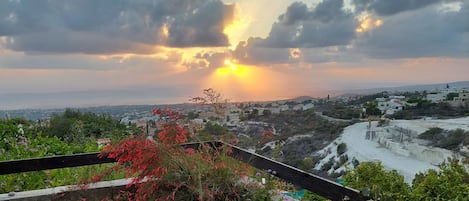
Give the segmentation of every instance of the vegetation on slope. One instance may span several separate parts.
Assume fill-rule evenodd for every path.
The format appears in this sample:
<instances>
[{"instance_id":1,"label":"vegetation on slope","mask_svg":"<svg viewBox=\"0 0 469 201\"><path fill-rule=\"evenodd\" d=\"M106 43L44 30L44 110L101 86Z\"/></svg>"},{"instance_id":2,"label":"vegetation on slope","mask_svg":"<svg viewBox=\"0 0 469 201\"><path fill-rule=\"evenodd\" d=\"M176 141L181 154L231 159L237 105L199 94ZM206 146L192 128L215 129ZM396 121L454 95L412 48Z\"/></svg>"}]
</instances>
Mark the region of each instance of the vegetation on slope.
<instances>
[{"instance_id":1,"label":"vegetation on slope","mask_svg":"<svg viewBox=\"0 0 469 201\"><path fill-rule=\"evenodd\" d=\"M423 133L419 135L419 138L422 139L429 140L430 142L429 146L434 146L450 150L454 150L455 151L459 150L459 146L465 146L469 145L469 131L464 131L463 129L447 130L442 129L438 127L434 127L429 129Z\"/></svg>"},{"instance_id":2,"label":"vegetation on slope","mask_svg":"<svg viewBox=\"0 0 469 201\"><path fill-rule=\"evenodd\" d=\"M449 160L449 162L440 165L440 171L430 170L416 175L411 186L404 182L404 178L394 170L388 171L379 163L373 162L364 162L354 169L348 171L344 178L347 185L353 188L361 190L368 194L375 200L404 200L408 201L429 200L458 200L463 201L469 199L469 172L465 169L464 165L454 160Z\"/></svg>"},{"instance_id":3,"label":"vegetation on slope","mask_svg":"<svg viewBox=\"0 0 469 201\"><path fill-rule=\"evenodd\" d=\"M317 115L314 110L308 110L304 111L286 111L279 114L273 114L266 116L257 116L254 120L268 123L272 125L276 128L277 135L274 136L271 141L285 142L280 144L273 151L269 146L262 150L258 150L259 153L283 162L296 167L304 166L303 161L307 157L319 150L320 150L339 136L343 129L351 123L341 122L329 121ZM298 140L288 140L286 139L298 135L304 135Z\"/></svg>"},{"instance_id":4,"label":"vegetation on slope","mask_svg":"<svg viewBox=\"0 0 469 201\"><path fill-rule=\"evenodd\" d=\"M31 158L35 158L48 156L73 154L100 151L96 141L98 137L108 137L116 139L121 137L132 131L136 127L131 127L130 131L125 125L119 125L118 121L114 120L107 116L91 114L92 113L83 114L78 111L67 110L63 115L55 114L49 125L43 122L36 123L20 118L0 120L0 161ZM79 182L95 173L105 169L107 165L96 165L73 168L68 168L25 173L5 175L0 176L0 193L29 190L74 184L78 184ZM108 179L116 178L121 176L113 174Z\"/></svg>"}]
</instances>

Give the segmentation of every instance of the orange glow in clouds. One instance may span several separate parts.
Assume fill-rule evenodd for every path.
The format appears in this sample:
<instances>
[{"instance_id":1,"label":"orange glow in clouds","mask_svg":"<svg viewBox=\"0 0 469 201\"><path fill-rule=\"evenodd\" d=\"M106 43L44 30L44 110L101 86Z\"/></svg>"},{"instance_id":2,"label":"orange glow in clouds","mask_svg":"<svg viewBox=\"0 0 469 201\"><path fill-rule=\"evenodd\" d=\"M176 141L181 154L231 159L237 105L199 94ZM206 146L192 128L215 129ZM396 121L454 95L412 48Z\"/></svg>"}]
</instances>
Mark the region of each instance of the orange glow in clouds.
<instances>
[{"instance_id":1,"label":"orange glow in clouds","mask_svg":"<svg viewBox=\"0 0 469 201\"><path fill-rule=\"evenodd\" d=\"M374 19L373 16L369 15L366 15L360 19L359 20L360 24L359 27L356 28L356 32L361 33L377 28L383 25L383 21L379 19Z\"/></svg>"},{"instance_id":2,"label":"orange glow in clouds","mask_svg":"<svg viewBox=\"0 0 469 201\"><path fill-rule=\"evenodd\" d=\"M223 93L228 97L235 97L239 100L269 100L295 96L297 91L296 88L290 86L295 86L295 80L290 78L287 74L276 72L266 68L239 64L231 60L224 60L225 66L218 68L207 78L203 84L203 88L213 88Z\"/></svg>"},{"instance_id":3,"label":"orange glow in clouds","mask_svg":"<svg viewBox=\"0 0 469 201\"><path fill-rule=\"evenodd\" d=\"M223 33L227 36L231 45L230 45L229 49L234 49L239 42L246 39L244 35L247 31L252 20L249 16L249 15L244 14L246 13L241 14L241 9L238 4L234 4L235 8L234 9L234 18L229 22L225 22Z\"/></svg>"}]
</instances>

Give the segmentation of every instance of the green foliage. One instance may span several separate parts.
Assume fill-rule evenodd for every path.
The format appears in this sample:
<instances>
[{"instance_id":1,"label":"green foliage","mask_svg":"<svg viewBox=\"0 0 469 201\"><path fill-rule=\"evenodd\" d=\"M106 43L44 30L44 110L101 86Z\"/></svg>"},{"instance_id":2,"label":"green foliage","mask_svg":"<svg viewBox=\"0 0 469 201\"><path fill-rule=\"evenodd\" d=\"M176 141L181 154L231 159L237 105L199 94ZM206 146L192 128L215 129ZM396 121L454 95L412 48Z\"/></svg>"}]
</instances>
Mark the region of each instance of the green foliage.
<instances>
[{"instance_id":1,"label":"green foliage","mask_svg":"<svg viewBox=\"0 0 469 201\"><path fill-rule=\"evenodd\" d=\"M412 187L409 187L404 181L402 176L398 175L396 171L385 171L380 163L370 162L365 162L361 164L353 170L349 170L345 177L346 182L350 187L361 190L368 189L370 193L371 198L382 200L403 200L418 201L422 200L429 201L433 200L443 201L448 200L465 201L469 196L469 174L467 170L464 166L455 160L450 159L448 163L440 165L441 170L437 171L431 169L424 173L420 173L415 176Z\"/></svg>"},{"instance_id":2,"label":"green foliage","mask_svg":"<svg viewBox=\"0 0 469 201\"><path fill-rule=\"evenodd\" d=\"M385 119L381 119L378 121L378 125L376 126L381 127L389 125L389 120Z\"/></svg>"},{"instance_id":3,"label":"green foliage","mask_svg":"<svg viewBox=\"0 0 469 201\"><path fill-rule=\"evenodd\" d=\"M469 174L464 166L453 160L448 163L444 164L440 166L441 171L429 170L424 173L417 174L413 182L413 186L411 196L412 200L459 200L461 201L469 199Z\"/></svg>"},{"instance_id":4,"label":"green foliage","mask_svg":"<svg viewBox=\"0 0 469 201\"><path fill-rule=\"evenodd\" d=\"M429 129L418 136L420 139L433 140L431 141L439 140L443 137L445 137L441 134L445 131L441 128L437 127L431 127L433 128L429 128Z\"/></svg>"},{"instance_id":5,"label":"green foliage","mask_svg":"<svg viewBox=\"0 0 469 201\"><path fill-rule=\"evenodd\" d=\"M194 111L190 111L189 113L188 111L187 117L190 121L191 120L199 117L199 113Z\"/></svg>"},{"instance_id":6,"label":"green foliage","mask_svg":"<svg viewBox=\"0 0 469 201\"><path fill-rule=\"evenodd\" d=\"M354 167L355 168L359 166L360 162L354 157L352 160L352 164Z\"/></svg>"},{"instance_id":7,"label":"green foliage","mask_svg":"<svg viewBox=\"0 0 469 201\"><path fill-rule=\"evenodd\" d=\"M321 167L321 171L325 172L326 171L330 170L334 164L335 162L333 157L331 157L328 162L324 163Z\"/></svg>"},{"instance_id":8,"label":"green foliage","mask_svg":"<svg viewBox=\"0 0 469 201\"><path fill-rule=\"evenodd\" d=\"M252 109L252 111L248 114L247 119L253 119L258 117L259 116L258 113L259 115L259 110L257 109Z\"/></svg>"},{"instance_id":9,"label":"green foliage","mask_svg":"<svg viewBox=\"0 0 469 201\"><path fill-rule=\"evenodd\" d=\"M364 106L366 110L366 114L372 116L377 116L383 114L380 112L382 111L377 108L377 103L378 102L375 101L371 102L364 104Z\"/></svg>"},{"instance_id":10,"label":"green foliage","mask_svg":"<svg viewBox=\"0 0 469 201\"><path fill-rule=\"evenodd\" d=\"M348 170L346 175L344 177L345 180L350 187L361 190L368 189L370 193L371 198L375 199L386 200L406 200L410 192L410 188L404 181L404 177L398 174L396 170L388 171L384 170L383 166L379 163L371 162L362 162L358 167L353 170Z\"/></svg>"},{"instance_id":11,"label":"green foliage","mask_svg":"<svg viewBox=\"0 0 469 201\"><path fill-rule=\"evenodd\" d=\"M345 143L340 143L337 147L337 154L340 155L341 155L347 151L347 147Z\"/></svg>"},{"instance_id":12,"label":"green foliage","mask_svg":"<svg viewBox=\"0 0 469 201\"><path fill-rule=\"evenodd\" d=\"M136 189L132 194L135 200L241 200L247 199L258 200L271 200L268 192L271 188L248 179L249 168L243 163L228 156L234 151L228 146L214 148L207 144L203 144L196 149L183 147L178 145L188 142L193 135L174 122L180 119L178 115L171 111L165 111L155 110L158 115L168 116L173 120L166 123L163 130L158 133L158 141L149 140L144 136L127 138L111 146L107 146L103 153L109 158L115 158L118 162L109 171L116 171L125 172L131 181L131 186ZM214 124L210 124L208 130L221 128ZM100 175L95 176L99 181Z\"/></svg>"},{"instance_id":13,"label":"green foliage","mask_svg":"<svg viewBox=\"0 0 469 201\"><path fill-rule=\"evenodd\" d=\"M451 92L453 93L448 93L446 96L446 100L451 101L456 97L460 96L459 95L459 93L457 93Z\"/></svg>"},{"instance_id":14,"label":"green foliage","mask_svg":"<svg viewBox=\"0 0 469 201\"><path fill-rule=\"evenodd\" d=\"M271 110L269 110L265 109L264 111L263 109L263 115L266 116L270 116L272 114Z\"/></svg>"},{"instance_id":15,"label":"green foliage","mask_svg":"<svg viewBox=\"0 0 469 201\"><path fill-rule=\"evenodd\" d=\"M93 114L94 113L82 113L78 110L66 109L62 115L56 114L52 116L50 121L50 125L47 130L47 135L52 136L56 136L68 142L75 142L79 143L86 137L100 138L107 137L120 138L127 134L126 126L122 124L117 120L112 119L110 116Z\"/></svg>"},{"instance_id":16,"label":"green foliage","mask_svg":"<svg viewBox=\"0 0 469 201\"><path fill-rule=\"evenodd\" d=\"M93 141L86 141L80 144L68 144L62 141L57 137L50 137L39 135L32 137L35 127L25 126L23 128L24 133L20 132L17 125L18 121L14 120L2 120L0 123L0 132L2 136L0 143L0 161L40 157L56 155L61 155L94 151L98 151L97 144ZM0 193L4 193L19 190L31 190L71 184L76 184L84 178L83 175L89 175L99 170L98 166L88 166L90 167L69 168L46 171L32 172L4 175L0 176ZM31 122L23 122L23 125L31 125Z\"/></svg>"},{"instance_id":17,"label":"green foliage","mask_svg":"<svg viewBox=\"0 0 469 201\"><path fill-rule=\"evenodd\" d=\"M58 155L64 155L100 151L94 137L85 137L83 133L84 127L81 120L77 120L71 124L71 130L72 135L67 135L70 139L66 141L50 134L50 128L39 125L21 118L16 119L4 119L0 120L0 161L34 158ZM67 168L54 170L5 175L0 176L0 193L4 193L19 190L31 190L73 184L77 184L83 179L99 171L104 170L106 165L91 166L72 168ZM77 117L77 112L68 112L63 119ZM125 132L123 130L115 132Z\"/></svg>"},{"instance_id":18,"label":"green foliage","mask_svg":"<svg viewBox=\"0 0 469 201\"><path fill-rule=\"evenodd\" d=\"M410 107L403 110L397 112L390 116L391 118L400 119L418 119L424 117L452 118L459 117L463 117L469 115L469 107L452 107L446 103L432 103L426 100L423 100L418 103L416 107Z\"/></svg>"},{"instance_id":19,"label":"green foliage","mask_svg":"<svg viewBox=\"0 0 469 201\"><path fill-rule=\"evenodd\" d=\"M458 129L451 131L450 130L447 136L447 137L440 141L441 142L436 145L439 147L440 147L451 150L457 150L459 145L463 142L469 137L469 132L465 132L465 131L459 128Z\"/></svg>"},{"instance_id":20,"label":"green foliage","mask_svg":"<svg viewBox=\"0 0 469 201\"><path fill-rule=\"evenodd\" d=\"M341 119L355 119L360 118L360 113L362 112L358 109L353 108L349 107L340 106L336 106L334 107L328 108L327 110L323 111L323 114L330 117Z\"/></svg>"},{"instance_id":21,"label":"green foliage","mask_svg":"<svg viewBox=\"0 0 469 201\"><path fill-rule=\"evenodd\" d=\"M372 102L376 100L376 98L387 97L387 92L383 91L385 92L382 92L374 94L362 96L356 100L353 100L348 103L351 105L356 105L365 104L369 102Z\"/></svg>"},{"instance_id":22,"label":"green foliage","mask_svg":"<svg viewBox=\"0 0 469 201\"><path fill-rule=\"evenodd\" d=\"M419 100L421 101L417 102L417 106L416 107L420 109L429 109L433 104L433 103L427 100Z\"/></svg>"},{"instance_id":23,"label":"green foliage","mask_svg":"<svg viewBox=\"0 0 469 201\"><path fill-rule=\"evenodd\" d=\"M280 114L273 114L269 116L260 116L253 120L267 123L274 126L276 130L280 135L275 135L271 141L287 142L280 146L276 146L283 154L276 155L276 150L270 150L270 152L266 152L262 151L261 154L271 157L296 167L300 167L303 159L310 156L310 154L323 148L328 144L325 142L330 142L337 138L346 126L351 124L347 122L329 121L320 116L313 110L308 110L304 111L285 111ZM311 136L300 138L302 139L292 142L286 141L287 138L291 137L297 135L309 135ZM243 143L245 147L256 146L257 139L249 141L244 141Z\"/></svg>"},{"instance_id":24,"label":"green foliage","mask_svg":"<svg viewBox=\"0 0 469 201\"><path fill-rule=\"evenodd\" d=\"M198 139L201 140L209 140L218 139L226 134L228 134L228 130L223 126L215 123L207 122L202 130L198 131Z\"/></svg>"},{"instance_id":25,"label":"green foliage","mask_svg":"<svg viewBox=\"0 0 469 201\"><path fill-rule=\"evenodd\" d=\"M346 154L344 155L342 155L340 156L338 161L336 161L333 167L334 170L336 170L344 165L348 160L348 155Z\"/></svg>"},{"instance_id":26,"label":"green foliage","mask_svg":"<svg viewBox=\"0 0 469 201\"><path fill-rule=\"evenodd\" d=\"M30 126L24 126L20 129L17 124L18 120L14 119L12 120L2 120L0 123L0 136L2 140L0 140L0 160L9 160L39 157L57 155L71 154L78 153L83 153L89 151L99 151L95 140L83 140L82 142L74 144L69 144L61 140L57 136L49 137L40 133L35 133L37 129L38 125L34 125L30 122L22 122Z\"/></svg>"},{"instance_id":27,"label":"green foliage","mask_svg":"<svg viewBox=\"0 0 469 201\"><path fill-rule=\"evenodd\" d=\"M301 201L326 201L329 200L325 198L316 194L312 193L311 191L305 190L304 196L301 199Z\"/></svg>"},{"instance_id":28,"label":"green foliage","mask_svg":"<svg viewBox=\"0 0 469 201\"><path fill-rule=\"evenodd\" d=\"M428 140L432 143L429 145L439 147L451 150L457 150L460 144L461 145L467 145L469 141L469 132L462 130L464 129L449 130L451 131L441 129L441 128L434 127L429 129L423 133L419 135L419 138Z\"/></svg>"},{"instance_id":29,"label":"green foliage","mask_svg":"<svg viewBox=\"0 0 469 201\"><path fill-rule=\"evenodd\" d=\"M416 97L414 98L408 98L407 101L409 103L418 103L424 100L420 97Z\"/></svg>"},{"instance_id":30,"label":"green foliage","mask_svg":"<svg viewBox=\"0 0 469 201\"><path fill-rule=\"evenodd\" d=\"M305 171L309 171L313 168L314 162L312 158L310 157L305 157L302 161L302 162L299 168Z\"/></svg>"},{"instance_id":31,"label":"green foliage","mask_svg":"<svg viewBox=\"0 0 469 201\"><path fill-rule=\"evenodd\" d=\"M17 191L21 191L41 189L69 185L74 185L79 184L83 181L89 178L93 175L100 172L106 171L113 164L104 164L100 165L84 166L82 167L66 168L49 170L33 172L28 172L15 174L3 175L0 176L0 194L5 193ZM114 172L112 174L102 180L111 180L123 178L125 174Z\"/></svg>"}]
</instances>

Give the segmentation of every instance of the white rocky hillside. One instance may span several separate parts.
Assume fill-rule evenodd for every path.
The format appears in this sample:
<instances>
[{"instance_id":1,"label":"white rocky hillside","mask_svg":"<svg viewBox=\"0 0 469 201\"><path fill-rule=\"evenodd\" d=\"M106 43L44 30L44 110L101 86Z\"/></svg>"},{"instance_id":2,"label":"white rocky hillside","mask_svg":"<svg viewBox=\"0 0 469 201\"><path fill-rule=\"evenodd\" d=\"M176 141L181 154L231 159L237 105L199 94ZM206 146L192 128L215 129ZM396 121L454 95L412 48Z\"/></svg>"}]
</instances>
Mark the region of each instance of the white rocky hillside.
<instances>
[{"instance_id":1,"label":"white rocky hillside","mask_svg":"<svg viewBox=\"0 0 469 201\"><path fill-rule=\"evenodd\" d=\"M459 147L457 153L444 149L435 147L427 146L428 142L417 138L417 136L431 128L438 127L447 130L461 129L469 131L469 118L458 118L460 119L437 120L428 119L414 120L391 120L388 125L378 127L378 122L371 122L371 128L368 122L359 123L346 127L341 136L325 148L316 154L316 157L325 157L314 168L318 170L328 170L329 173L345 171L343 161L349 167L354 167L353 160L364 161L380 161L386 169L395 169L405 177L406 182L411 183L416 173L425 171L428 169L438 169L437 165L443 162L449 157L464 157L459 153L469 153L468 146ZM346 149L345 153L337 154L337 146L342 143L346 143ZM342 162L339 161L342 156Z\"/></svg>"}]
</instances>

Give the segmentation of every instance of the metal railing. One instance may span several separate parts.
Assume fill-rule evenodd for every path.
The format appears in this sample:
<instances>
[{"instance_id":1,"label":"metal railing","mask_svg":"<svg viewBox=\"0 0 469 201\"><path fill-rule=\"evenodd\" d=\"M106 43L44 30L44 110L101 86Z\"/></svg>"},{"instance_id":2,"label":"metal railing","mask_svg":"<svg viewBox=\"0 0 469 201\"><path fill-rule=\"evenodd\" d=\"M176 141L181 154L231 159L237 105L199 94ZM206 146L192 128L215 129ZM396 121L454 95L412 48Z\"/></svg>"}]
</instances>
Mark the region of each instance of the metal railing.
<instances>
[{"instance_id":1,"label":"metal railing","mask_svg":"<svg viewBox=\"0 0 469 201\"><path fill-rule=\"evenodd\" d=\"M227 146L231 147L233 152L231 156L236 159L246 163L258 169L264 170L281 179L287 182L308 190L314 193L334 201L341 201L346 200L363 201L368 199L359 191L328 180L296 168L273 160L255 153L253 153L239 147L219 141L211 141L209 142L201 142L210 144L212 147ZM115 160L104 157L98 157L99 153L89 153L85 154L81 154L40 158L8 161L0 161L0 175L52 169L83 166L116 162ZM198 149L201 143L189 143L182 146Z\"/></svg>"}]
</instances>

